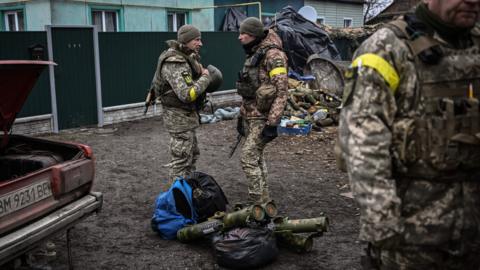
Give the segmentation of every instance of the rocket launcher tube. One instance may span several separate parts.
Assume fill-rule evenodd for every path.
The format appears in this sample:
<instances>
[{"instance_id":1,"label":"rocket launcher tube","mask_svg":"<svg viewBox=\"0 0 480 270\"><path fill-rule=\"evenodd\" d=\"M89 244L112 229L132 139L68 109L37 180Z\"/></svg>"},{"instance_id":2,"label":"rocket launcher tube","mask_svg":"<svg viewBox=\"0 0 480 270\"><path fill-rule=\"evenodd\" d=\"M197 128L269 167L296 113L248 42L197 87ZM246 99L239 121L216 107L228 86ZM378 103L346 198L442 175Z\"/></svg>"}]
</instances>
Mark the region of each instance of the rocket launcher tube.
<instances>
[{"instance_id":1,"label":"rocket launcher tube","mask_svg":"<svg viewBox=\"0 0 480 270\"><path fill-rule=\"evenodd\" d=\"M272 218L276 217L278 212L277 209L276 205L273 200L268 202L264 203L261 205L264 210L266 215L268 218Z\"/></svg>"},{"instance_id":2,"label":"rocket launcher tube","mask_svg":"<svg viewBox=\"0 0 480 270\"><path fill-rule=\"evenodd\" d=\"M223 217L224 229L228 229L234 227L240 227L245 226L251 221L261 221L265 219L265 211L262 206L258 205L252 205L250 206L231 213L226 213Z\"/></svg>"},{"instance_id":3,"label":"rocket launcher tube","mask_svg":"<svg viewBox=\"0 0 480 270\"><path fill-rule=\"evenodd\" d=\"M273 220L274 226L274 232L281 231L290 231L293 233L310 233L314 232L321 233L326 232L328 227L328 218L324 216L320 217L307 219L303 219L289 220L288 218L278 217Z\"/></svg>"},{"instance_id":4,"label":"rocket launcher tube","mask_svg":"<svg viewBox=\"0 0 480 270\"><path fill-rule=\"evenodd\" d=\"M304 253L309 252L312 250L313 246L313 235L306 236L294 234L290 231L280 231L282 232L277 232L275 233L276 237L280 244L298 253Z\"/></svg>"},{"instance_id":5,"label":"rocket launcher tube","mask_svg":"<svg viewBox=\"0 0 480 270\"><path fill-rule=\"evenodd\" d=\"M219 231L224 227L222 221L215 219L214 219L190 226L187 226L177 231L177 239L181 242L187 242L202 238L212 233Z\"/></svg>"},{"instance_id":6,"label":"rocket launcher tube","mask_svg":"<svg viewBox=\"0 0 480 270\"><path fill-rule=\"evenodd\" d=\"M217 212L212 218L205 222L185 227L177 231L177 239L182 242L189 242L203 237L215 232L228 229L235 227L242 227L247 226L249 222L254 221L259 222L265 220L265 211L261 205L252 205L250 206L231 213Z\"/></svg>"}]
</instances>

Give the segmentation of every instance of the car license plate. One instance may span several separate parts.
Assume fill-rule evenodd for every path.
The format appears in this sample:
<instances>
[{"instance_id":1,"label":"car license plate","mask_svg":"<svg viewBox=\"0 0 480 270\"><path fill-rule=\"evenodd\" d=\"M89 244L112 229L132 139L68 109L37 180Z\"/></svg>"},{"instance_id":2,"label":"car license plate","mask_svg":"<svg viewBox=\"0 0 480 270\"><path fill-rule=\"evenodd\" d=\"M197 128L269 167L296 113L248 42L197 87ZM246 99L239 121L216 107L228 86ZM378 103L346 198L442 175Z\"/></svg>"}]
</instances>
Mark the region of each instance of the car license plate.
<instances>
[{"instance_id":1,"label":"car license plate","mask_svg":"<svg viewBox=\"0 0 480 270\"><path fill-rule=\"evenodd\" d=\"M0 217L4 216L10 213L17 211L37 202L52 196L51 184L49 180L44 180L35 183L29 186L14 191L4 195L0 197Z\"/></svg>"}]
</instances>

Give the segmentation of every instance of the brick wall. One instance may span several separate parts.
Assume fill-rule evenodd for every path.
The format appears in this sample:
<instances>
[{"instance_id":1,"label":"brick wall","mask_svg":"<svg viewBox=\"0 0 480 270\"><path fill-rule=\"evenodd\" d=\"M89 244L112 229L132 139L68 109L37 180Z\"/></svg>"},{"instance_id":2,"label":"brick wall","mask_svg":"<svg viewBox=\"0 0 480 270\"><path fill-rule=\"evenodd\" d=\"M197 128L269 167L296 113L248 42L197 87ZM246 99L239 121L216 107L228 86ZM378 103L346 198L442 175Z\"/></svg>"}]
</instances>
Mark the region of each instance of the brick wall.
<instances>
[{"instance_id":1,"label":"brick wall","mask_svg":"<svg viewBox=\"0 0 480 270\"><path fill-rule=\"evenodd\" d=\"M154 106L150 106L146 115L143 114L145 108L143 102L139 103L129 104L119 106L107 107L104 108L104 125L108 125L125 121L129 121L161 115L162 111L162 106L158 104ZM16 119L12 128L14 134L32 135L39 134L51 133L53 129L52 118L52 114L47 114L36 116ZM230 106L239 106L241 102L241 98L237 93L235 89L206 94L211 103L213 110L223 107Z\"/></svg>"}]
</instances>

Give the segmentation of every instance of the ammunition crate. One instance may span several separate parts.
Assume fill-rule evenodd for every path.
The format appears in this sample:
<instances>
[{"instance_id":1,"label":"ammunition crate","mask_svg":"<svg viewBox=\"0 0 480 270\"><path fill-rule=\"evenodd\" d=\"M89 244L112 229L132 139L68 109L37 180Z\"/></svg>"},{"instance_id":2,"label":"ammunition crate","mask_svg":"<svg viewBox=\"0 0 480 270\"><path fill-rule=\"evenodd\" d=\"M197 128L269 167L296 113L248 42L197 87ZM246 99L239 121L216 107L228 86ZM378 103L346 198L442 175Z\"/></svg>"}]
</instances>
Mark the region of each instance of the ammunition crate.
<instances>
[{"instance_id":1,"label":"ammunition crate","mask_svg":"<svg viewBox=\"0 0 480 270\"><path fill-rule=\"evenodd\" d=\"M278 126L277 129L278 135L287 135L285 136L298 135L305 136L309 134L312 128L312 124L311 123L307 123L309 124L306 124L302 127L297 128L287 127Z\"/></svg>"}]
</instances>

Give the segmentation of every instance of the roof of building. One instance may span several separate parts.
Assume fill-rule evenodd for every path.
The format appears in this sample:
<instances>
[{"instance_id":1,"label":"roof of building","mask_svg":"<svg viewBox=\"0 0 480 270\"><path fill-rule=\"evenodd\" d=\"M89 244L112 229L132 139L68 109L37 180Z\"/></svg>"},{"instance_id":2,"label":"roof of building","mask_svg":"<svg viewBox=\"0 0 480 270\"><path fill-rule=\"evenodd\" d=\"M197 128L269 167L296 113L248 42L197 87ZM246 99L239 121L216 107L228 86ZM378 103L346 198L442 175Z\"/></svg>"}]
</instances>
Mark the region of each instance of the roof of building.
<instances>
[{"instance_id":1,"label":"roof of building","mask_svg":"<svg viewBox=\"0 0 480 270\"><path fill-rule=\"evenodd\" d=\"M420 1L421 0L395 0L377 15L366 22L366 24L373 24L381 22L390 20L395 17L399 15L402 15L413 9Z\"/></svg>"}]
</instances>

